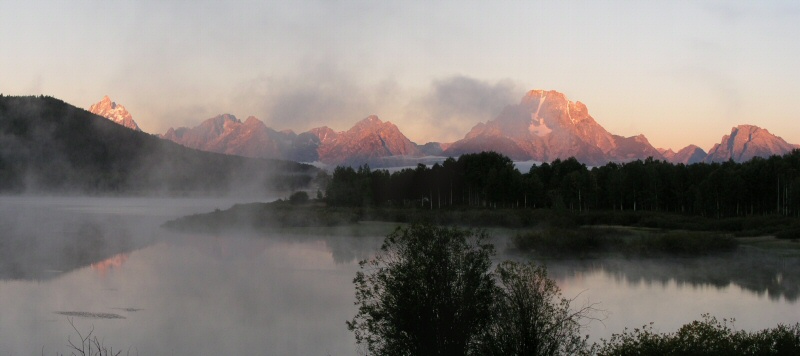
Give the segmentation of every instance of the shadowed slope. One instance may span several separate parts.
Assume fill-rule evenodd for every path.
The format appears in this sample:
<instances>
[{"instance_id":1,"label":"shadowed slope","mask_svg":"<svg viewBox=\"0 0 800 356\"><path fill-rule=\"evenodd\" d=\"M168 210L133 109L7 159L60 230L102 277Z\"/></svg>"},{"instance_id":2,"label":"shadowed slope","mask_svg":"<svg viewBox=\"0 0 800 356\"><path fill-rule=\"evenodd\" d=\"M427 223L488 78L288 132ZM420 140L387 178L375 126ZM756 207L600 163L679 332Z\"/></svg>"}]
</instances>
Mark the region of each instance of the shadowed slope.
<instances>
[{"instance_id":1,"label":"shadowed slope","mask_svg":"<svg viewBox=\"0 0 800 356\"><path fill-rule=\"evenodd\" d=\"M0 191L22 192L27 190L57 192L103 193L116 192L148 192L165 191L175 193L201 192L212 193L224 193L239 189L258 190L289 188L307 184L315 171L313 167L285 161L250 159L198 151L140 132L132 130L51 97L0 97Z\"/></svg>"}]
</instances>

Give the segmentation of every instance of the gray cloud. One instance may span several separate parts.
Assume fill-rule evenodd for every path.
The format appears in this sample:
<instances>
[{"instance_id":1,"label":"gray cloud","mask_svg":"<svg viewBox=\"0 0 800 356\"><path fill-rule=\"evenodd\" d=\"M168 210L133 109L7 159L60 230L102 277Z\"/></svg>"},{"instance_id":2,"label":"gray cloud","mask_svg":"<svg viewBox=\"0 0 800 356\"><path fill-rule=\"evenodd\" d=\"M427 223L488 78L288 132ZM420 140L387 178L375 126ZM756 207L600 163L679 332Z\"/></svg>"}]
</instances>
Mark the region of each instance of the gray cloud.
<instances>
[{"instance_id":1,"label":"gray cloud","mask_svg":"<svg viewBox=\"0 0 800 356\"><path fill-rule=\"evenodd\" d=\"M363 80L353 73L329 63L306 66L292 75L278 76L261 76L239 84L231 95L232 110L240 115L255 115L275 129L292 129L298 132L315 127L326 125L336 130L346 130L359 120L371 114L375 114L385 121L394 121L410 139L419 143L435 140L445 142L461 138L476 123L493 119L507 105L517 102L524 91L521 85L510 80L486 81L460 75L432 81L427 89L415 90L402 87L392 78L375 81Z\"/></svg>"},{"instance_id":2,"label":"gray cloud","mask_svg":"<svg viewBox=\"0 0 800 356\"><path fill-rule=\"evenodd\" d=\"M423 118L429 125L434 123L438 131L438 137L430 138L445 141L451 141L462 137L473 126L479 122L484 122L495 118L505 106L518 102L525 91L520 84L508 79L494 82L486 81L460 75L433 81L430 90L420 98L410 104L409 111Z\"/></svg>"},{"instance_id":3,"label":"gray cloud","mask_svg":"<svg viewBox=\"0 0 800 356\"><path fill-rule=\"evenodd\" d=\"M329 64L320 64L311 66L306 66L296 74L283 76L260 76L252 80L242 83L233 90L232 101L236 112L257 116L271 126L277 129L289 128L300 131L324 125L340 130L349 128L355 122L371 114L376 114L386 119L387 112L378 112L379 107L383 111L397 97L396 93L399 89L396 82L388 79L375 83L371 83L361 80L354 74Z\"/></svg>"},{"instance_id":4,"label":"gray cloud","mask_svg":"<svg viewBox=\"0 0 800 356\"><path fill-rule=\"evenodd\" d=\"M440 118L451 118L456 117L477 118L484 120L498 114L503 107L518 100L521 92L517 84L510 80L503 80L493 83L464 76L456 76L441 80L433 81L432 90L424 100L424 104L432 116Z\"/></svg>"}]
</instances>

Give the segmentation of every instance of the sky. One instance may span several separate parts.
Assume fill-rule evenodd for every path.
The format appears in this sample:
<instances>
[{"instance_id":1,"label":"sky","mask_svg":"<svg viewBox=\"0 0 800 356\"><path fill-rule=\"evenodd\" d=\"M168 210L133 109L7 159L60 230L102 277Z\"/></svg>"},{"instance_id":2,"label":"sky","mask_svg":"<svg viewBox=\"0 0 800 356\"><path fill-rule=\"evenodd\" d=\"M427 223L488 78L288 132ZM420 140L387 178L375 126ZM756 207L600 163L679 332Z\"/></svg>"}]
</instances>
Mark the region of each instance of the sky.
<instances>
[{"instance_id":1,"label":"sky","mask_svg":"<svg viewBox=\"0 0 800 356\"><path fill-rule=\"evenodd\" d=\"M475 124L493 119L506 105L518 103L526 91L535 89L556 90L587 105L590 115L611 133L626 136L644 134L654 146L678 149L693 143L707 150L738 124L756 124L792 143L800 143L800 120L795 106L800 93L800 3L792 1L266 1L0 1L0 93L7 95L50 95L85 109L106 95L127 108L144 132L163 133L170 127L192 126L224 112L242 119L255 115L273 129L300 132L323 125L342 131L371 114L396 124L413 142L451 142L463 137Z\"/></svg>"}]
</instances>

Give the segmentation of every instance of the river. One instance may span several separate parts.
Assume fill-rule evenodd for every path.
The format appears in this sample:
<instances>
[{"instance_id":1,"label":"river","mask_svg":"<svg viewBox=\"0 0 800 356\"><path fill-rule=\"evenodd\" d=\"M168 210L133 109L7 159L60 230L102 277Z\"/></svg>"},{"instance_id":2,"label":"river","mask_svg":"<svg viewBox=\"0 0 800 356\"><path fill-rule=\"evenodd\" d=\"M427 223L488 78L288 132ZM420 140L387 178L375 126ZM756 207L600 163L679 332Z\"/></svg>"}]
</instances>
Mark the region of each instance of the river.
<instances>
[{"instance_id":1,"label":"river","mask_svg":"<svg viewBox=\"0 0 800 356\"><path fill-rule=\"evenodd\" d=\"M107 346L135 355L210 355L235 354L304 355L351 355L357 352L353 337L344 324L355 314L353 279L358 268L357 261L374 254L391 224L367 223L356 233L311 228L306 232L187 234L160 229L162 222L185 215L227 208L242 199L31 197L0 197L0 355L69 354L68 341L77 339L69 320L84 335L91 330ZM551 275L576 306L592 302L605 311L604 321L589 323L584 331L594 340L654 321L655 330L670 331L707 313L736 320L736 328L750 330L800 321L800 309L797 304L800 272L797 259L746 249L726 258L650 260L621 259L547 262ZM499 259L521 257L506 254L504 239L496 239Z\"/></svg>"}]
</instances>

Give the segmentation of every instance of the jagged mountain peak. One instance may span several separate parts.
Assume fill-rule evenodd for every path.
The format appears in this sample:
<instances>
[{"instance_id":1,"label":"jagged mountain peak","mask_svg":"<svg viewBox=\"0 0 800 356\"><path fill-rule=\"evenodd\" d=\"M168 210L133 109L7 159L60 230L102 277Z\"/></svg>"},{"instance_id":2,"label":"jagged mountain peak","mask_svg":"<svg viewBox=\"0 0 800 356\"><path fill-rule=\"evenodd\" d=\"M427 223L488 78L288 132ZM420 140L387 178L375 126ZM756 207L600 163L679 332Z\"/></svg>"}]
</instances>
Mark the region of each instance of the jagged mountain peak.
<instances>
[{"instance_id":1,"label":"jagged mountain peak","mask_svg":"<svg viewBox=\"0 0 800 356\"><path fill-rule=\"evenodd\" d=\"M372 161L373 162L392 156L421 156L420 151L416 144L412 142L400 131L398 127L389 121L383 122L375 115L371 115L356 123L352 128L345 132L333 133L328 127L312 130L320 139L320 145L318 149L320 162L331 164L359 164ZM327 141L322 135L334 137Z\"/></svg>"},{"instance_id":2,"label":"jagged mountain peak","mask_svg":"<svg viewBox=\"0 0 800 356\"><path fill-rule=\"evenodd\" d=\"M332 142L340 134L327 126L320 127L314 128L308 131L319 139L321 143L325 143Z\"/></svg>"},{"instance_id":3,"label":"jagged mountain peak","mask_svg":"<svg viewBox=\"0 0 800 356\"><path fill-rule=\"evenodd\" d=\"M376 115L371 115L357 122L350 130L359 130L379 128L385 126L389 126L386 124L392 125L388 122L384 122Z\"/></svg>"},{"instance_id":4,"label":"jagged mountain peak","mask_svg":"<svg viewBox=\"0 0 800 356\"><path fill-rule=\"evenodd\" d=\"M737 162L747 161L755 157L768 157L772 155L782 155L791 152L794 147L781 138L772 134L767 130L754 125L744 124L732 128L730 134L723 136L720 143L714 145L705 159L706 162L723 162L729 160L733 160Z\"/></svg>"},{"instance_id":5,"label":"jagged mountain peak","mask_svg":"<svg viewBox=\"0 0 800 356\"><path fill-rule=\"evenodd\" d=\"M141 131L137 123L133 120L132 116L123 105L118 104L110 99L109 95L105 95L98 103L96 103L90 106L89 111L96 115L104 117L118 124L136 131Z\"/></svg>"},{"instance_id":6,"label":"jagged mountain peak","mask_svg":"<svg viewBox=\"0 0 800 356\"><path fill-rule=\"evenodd\" d=\"M568 116L576 113L575 117L570 118L572 122L576 119L584 119L589 117L588 110L585 104L579 101L572 102L565 94L554 90L543 90L540 89L527 92L520 102L520 106L525 107L533 113L539 111L546 103L556 109L569 111Z\"/></svg>"},{"instance_id":7,"label":"jagged mountain peak","mask_svg":"<svg viewBox=\"0 0 800 356\"><path fill-rule=\"evenodd\" d=\"M734 127L732 127L731 132L740 131L747 131L752 132L762 130L767 131L769 131L758 126L749 124L741 124Z\"/></svg>"},{"instance_id":8,"label":"jagged mountain peak","mask_svg":"<svg viewBox=\"0 0 800 356\"><path fill-rule=\"evenodd\" d=\"M648 156L661 157L643 135L627 138L610 134L592 118L587 107L581 102L571 102L564 93L552 90L531 90L526 93L518 104L508 106L494 119L482 124L475 125L465 138L454 143L445 150L445 154L456 155L496 147L499 152L515 159L545 161L575 157L580 161L592 165L602 164L609 161L624 161L647 158Z\"/></svg>"},{"instance_id":9,"label":"jagged mountain peak","mask_svg":"<svg viewBox=\"0 0 800 356\"><path fill-rule=\"evenodd\" d=\"M669 158L666 156L671 156L675 154L674 150L673 150L670 148L664 149L666 148L656 148L656 150L660 153L666 158Z\"/></svg>"},{"instance_id":10,"label":"jagged mountain peak","mask_svg":"<svg viewBox=\"0 0 800 356\"><path fill-rule=\"evenodd\" d=\"M691 144L670 155L664 153L664 157L670 162L673 163L692 164L700 162L704 160L707 155L706 151L695 145Z\"/></svg>"},{"instance_id":11,"label":"jagged mountain peak","mask_svg":"<svg viewBox=\"0 0 800 356\"><path fill-rule=\"evenodd\" d=\"M360 121L361 124L361 122L374 123L383 123L377 115L370 115Z\"/></svg>"},{"instance_id":12,"label":"jagged mountain peak","mask_svg":"<svg viewBox=\"0 0 800 356\"><path fill-rule=\"evenodd\" d=\"M554 99L560 101L568 101L566 95L556 90L551 90L535 89L527 92L523 97L522 102L524 103L543 98L549 98Z\"/></svg>"},{"instance_id":13,"label":"jagged mountain peak","mask_svg":"<svg viewBox=\"0 0 800 356\"><path fill-rule=\"evenodd\" d=\"M225 113L226 114L221 114L214 117L206 121L211 121L215 123L223 124L226 122L230 122L239 123L241 122L236 116L231 114Z\"/></svg>"},{"instance_id":14,"label":"jagged mountain peak","mask_svg":"<svg viewBox=\"0 0 800 356\"><path fill-rule=\"evenodd\" d=\"M231 114L220 114L201 123L199 127L202 127L211 134L215 135L219 135L228 130L235 125L240 125L242 122L235 116ZM196 146L191 148L197 148Z\"/></svg>"},{"instance_id":15,"label":"jagged mountain peak","mask_svg":"<svg viewBox=\"0 0 800 356\"><path fill-rule=\"evenodd\" d=\"M733 127L732 128L729 137L732 137L739 141L752 140L757 137L774 138L780 138L770 133L767 129L754 125L747 124L743 124Z\"/></svg>"}]
</instances>

